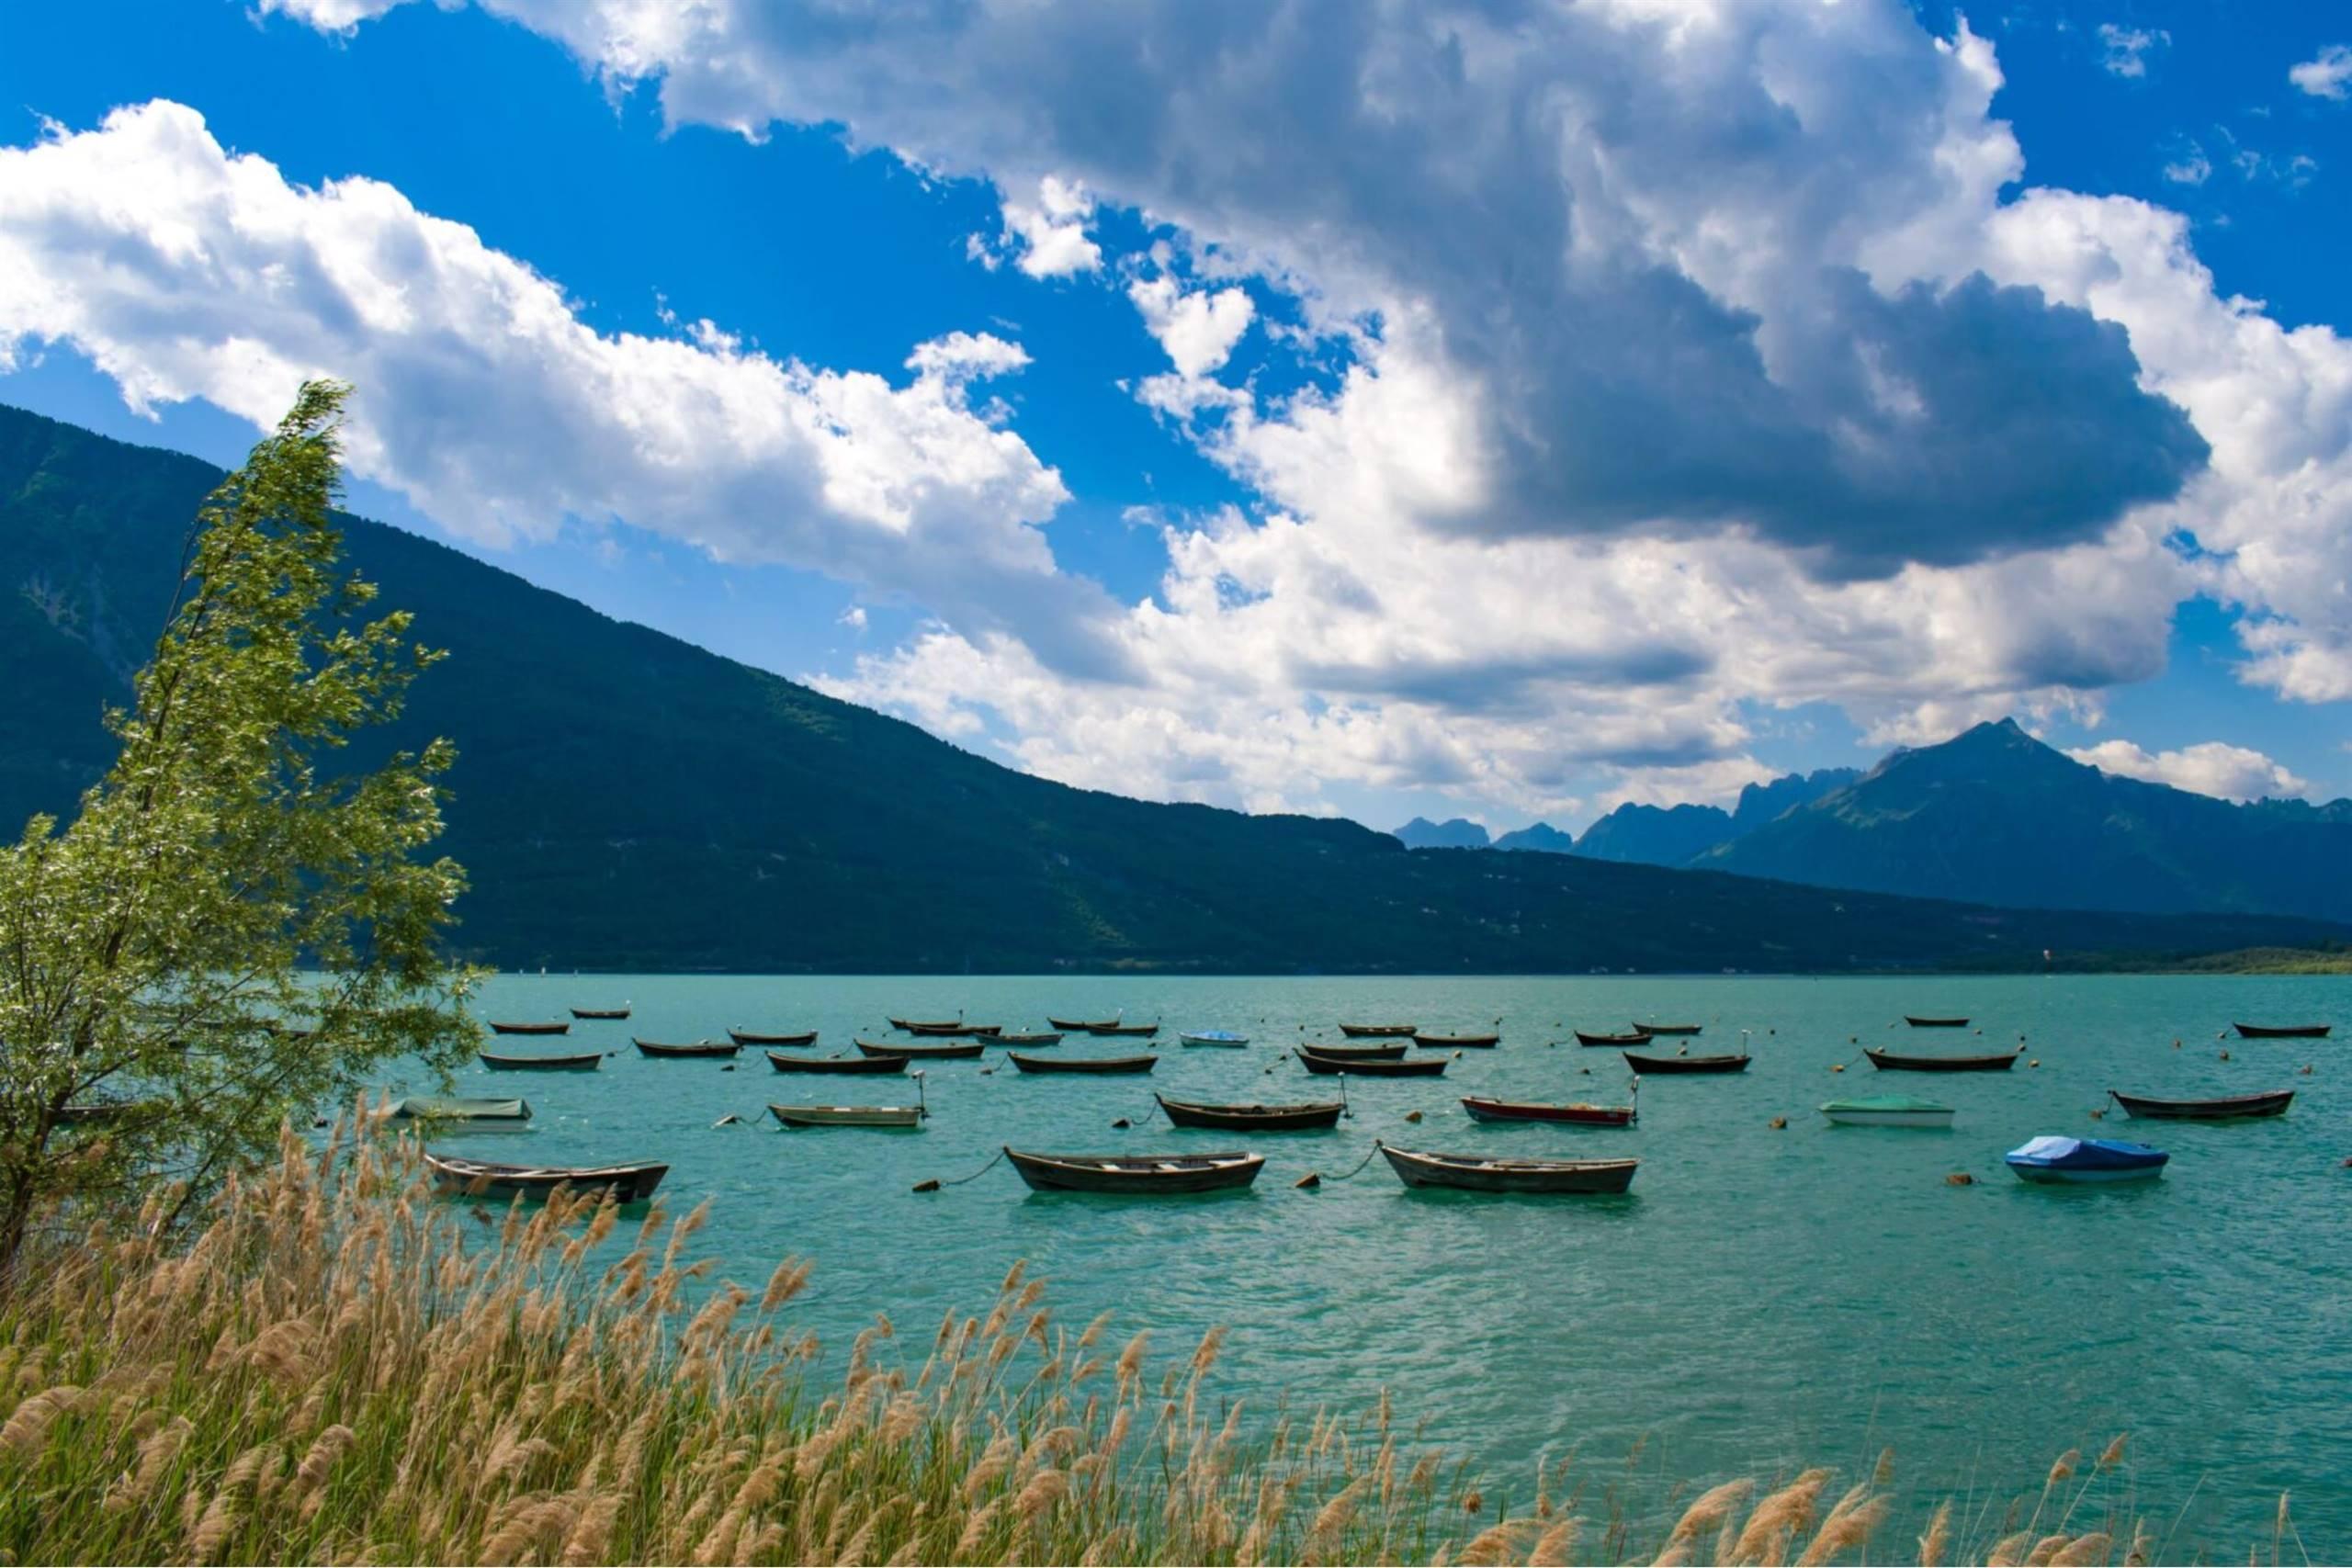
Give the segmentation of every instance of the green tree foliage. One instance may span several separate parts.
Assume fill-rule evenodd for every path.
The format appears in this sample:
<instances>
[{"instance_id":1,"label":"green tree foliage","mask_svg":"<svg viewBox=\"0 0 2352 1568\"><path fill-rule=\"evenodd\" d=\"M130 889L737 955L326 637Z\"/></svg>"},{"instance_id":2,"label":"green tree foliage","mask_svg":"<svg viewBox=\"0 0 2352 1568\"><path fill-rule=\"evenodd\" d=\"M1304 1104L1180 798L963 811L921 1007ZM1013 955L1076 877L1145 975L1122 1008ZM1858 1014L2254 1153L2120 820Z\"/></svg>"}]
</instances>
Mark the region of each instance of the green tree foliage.
<instances>
[{"instance_id":1,"label":"green tree foliage","mask_svg":"<svg viewBox=\"0 0 2352 1568\"><path fill-rule=\"evenodd\" d=\"M472 977L443 967L437 942L465 880L458 864L424 854L442 829L440 785L454 750L440 739L356 773L332 769L354 734L398 716L412 681L440 656L410 641L408 615L366 615L375 589L345 570L332 511L339 487L339 421L346 387L312 382L279 426L206 501L184 551L178 595L130 705L107 717L120 753L67 827L36 816L0 862L0 1270L15 1258L34 1213L60 1201L130 1201L168 1182L167 1221L250 1158L272 1155L282 1122L351 1092L388 1057L451 1061L473 1038L461 1007Z\"/></svg>"}]
</instances>

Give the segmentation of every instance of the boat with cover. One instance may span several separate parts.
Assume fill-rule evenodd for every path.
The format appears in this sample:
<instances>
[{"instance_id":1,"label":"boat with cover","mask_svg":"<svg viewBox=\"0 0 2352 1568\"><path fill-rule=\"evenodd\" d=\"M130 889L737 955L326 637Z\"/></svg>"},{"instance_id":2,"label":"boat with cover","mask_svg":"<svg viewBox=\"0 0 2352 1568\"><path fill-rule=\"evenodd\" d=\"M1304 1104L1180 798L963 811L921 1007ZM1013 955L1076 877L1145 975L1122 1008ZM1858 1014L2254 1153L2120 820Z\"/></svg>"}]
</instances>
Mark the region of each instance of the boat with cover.
<instances>
[{"instance_id":1,"label":"boat with cover","mask_svg":"<svg viewBox=\"0 0 2352 1568\"><path fill-rule=\"evenodd\" d=\"M1406 1057L1408 1047L1405 1042L1370 1045L1333 1045L1317 1043L1302 1043L1298 1048L1329 1059L1341 1061L1397 1060Z\"/></svg>"},{"instance_id":2,"label":"boat with cover","mask_svg":"<svg viewBox=\"0 0 2352 1568\"><path fill-rule=\"evenodd\" d=\"M1425 1049L1476 1048L1493 1048L1498 1045L1500 1034L1494 1032L1451 1034L1417 1033L1412 1038L1412 1044Z\"/></svg>"},{"instance_id":3,"label":"boat with cover","mask_svg":"<svg viewBox=\"0 0 2352 1568\"><path fill-rule=\"evenodd\" d=\"M2269 1118L2285 1114L2296 1091L2289 1089L2203 1100L2165 1100L2126 1094L2111 1089L2108 1093L2132 1119L2196 1120L2209 1121Z\"/></svg>"},{"instance_id":4,"label":"boat with cover","mask_svg":"<svg viewBox=\"0 0 2352 1568\"><path fill-rule=\"evenodd\" d=\"M481 1051L476 1054L485 1067L494 1071L593 1071L599 1068L604 1058L602 1053L543 1056L522 1056Z\"/></svg>"},{"instance_id":5,"label":"boat with cover","mask_svg":"<svg viewBox=\"0 0 2352 1568\"><path fill-rule=\"evenodd\" d=\"M1632 1070L1642 1075L1663 1074L1688 1075L1740 1073L1747 1069L1752 1058L1745 1053L1737 1055L1654 1056L1629 1051L1623 1053L1625 1062Z\"/></svg>"},{"instance_id":6,"label":"boat with cover","mask_svg":"<svg viewBox=\"0 0 2352 1568\"><path fill-rule=\"evenodd\" d=\"M1254 1181L1264 1163L1263 1156L1244 1153L1141 1155L1052 1155L1017 1151L1008 1146L1002 1151L1032 1190L1125 1194L1184 1194L1248 1187Z\"/></svg>"},{"instance_id":7,"label":"boat with cover","mask_svg":"<svg viewBox=\"0 0 2352 1568\"><path fill-rule=\"evenodd\" d=\"M1939 1072L1947 1073L2006 1071L2011 1068L2024 1051L2022 1045L2015 1051L1998 1055L1954 1056L1923 1056L1894 1054L1866 1047L1865 1054L1875 1068L1883 1071Z\"/></svg>"},{"instance_id":8,"label":"boat with cover","mask_svg":"<svg viewBox=\"0 0 2352 1568\"><path fill-rule=\"evenodd\" d=\"M567 1033L571 1025L569 1021L493 1021L489 1022L489 1027L494 1033L511 1035L561 1035Z\"/></svg>"},{"instance_id":9,"label":"boat with cover","mask_svg":"<svg viewBox=\"0 0 2352 1568\"><path fill-rule=\"evenodd\" d=\"M572 1019L576 1021L623 1021L631 1017L631 1009L625 1005L616 1009L585 1009L574 1007L568 1010Z\"/></svg>"},{"instance_id":10,"label":"boat with cover","mask_svg":"<svg viewBox=\"0 0 2352 1568\"><path fill-rule=\"evenodd\" d=\"M1317 1130L1332 1128L1345 1110L1344 1101L1281 1104L1216 1104L1170 1100L1164 1096L1154 1097L1173 1125L1229 1131L1272 1132Z\"/></svg>"},{"instance_id":11,"label":"boat with cover","mask_svg":"<svg viewBox=\"0 0 2352 1568\"><path fill-rule=\"evenodd\" d=\"M1417 1026L1410 1023L1351 1023L1342 1022L1339 1026L1343 1035L1351 1038L1409 1038L1417 1032Z\"/></svg>"},{"instance_id":12,"label":"boat with cover","mask_svg":"<svg viewBox=\"0 0 2352 1568\"><path fill-rule=\"evenodd\" d=\"M531 1121L533 1112L526 1100L463 1097L410 1096L391 1103L380 1114L386 1121L425 1121L518 1125Z\"/></svg>"},{"instance_id":13,"label":"boat with cover","mask_svg":"<svg viewBox=\"0 0 2352 1568\"><path fill-rule=\"evenodd\" d=\"M1630 1025L1631 1029L1645 1035L1675 1037L1694 1036L1702 1033L1704 1025L1696 1023L1683 1024L1644 1023L1636 1021Z\"/></svg>"},{"instance_id":14,"label":"boat with cover","mask_svg":"<svg viewBox=\"0 0 2352 1568\"><path fill-rule=\"evenodd\" d=\"M1464 1097L1461 1103L1473 1120L1484 1122L1532 1122L1593 1126L1625 1127L1634 1125L1638 1118L1635 1105L1603 1106L1579 1102L1564 1103L1520 1102L1476 1097Z\"/></svg>"},{"instance_id":15,"label":"boat with cover","mask_svg":"<svg viewBox=\"0 0 2352 1568\"><path fill-rule=\"evenodd\" d=\"M814 1044L820 1036L816 1030L782 1032L763 1032L730 1027L728 1032L730 1039L740 1046L803 1046Z\"/></svg>"},{"instance_id":16,"label":"boat with cover","mask_svg":"<svg viewBox=\"0 0 2352 1568\"><path fill-rule=\"evenodd\" d=\"M1036 1057L1008 1050L1007 1055L1019 1071L1029 1074L1148 1074L1153 1070L1159 1058L1155 1055L1108 1057Z\"/></svg>"},{"instance_id":17,"label":"boat with cover","mask_svg":"<svg viewBox=\"0 0 2352 1568\"><path fill-rule=\"evenodd\" d=\"M1184 1046L1195 1047L1244 1048L1250 1043L1248 1036L1233 1031L1215 1030L1179 1033L1180 1043Z\"/></svg>"},{"instance_id":18,"label":"boat with cover","mask_svg":"<svg viewBox=\"0 0 2352 1568\"><path fill-rule=\"evenodd\" d=\"M1966 1027L1970 1021L1968 1017L1928 1017L1906 1015L1905 1021L1908 1026L1916 1029L1935 1028L1948 1028L1954 1029Z\"/></svg>"},{"instance_id":19,"label":"boat with cover","mask_svg":"<svg viewBox=\"0 0 2352 1568\"><path fill-rule=\"evenodd\" d=\"M1404 1150L1383 1143L1376 1145L1407 1187L1447 1189L1494 1193L1546 1194L1613 1194L1627 1191L1639 1162L1634 1159L1580 1160L1468 1155Z\"/></svg>"},{"instance_id":20,"label":"boat with cover","mask_svg":"<svg viewBox=\"0 0 2352 1568\"><path fill-rule=\"evenodd\" d=\"M1830 1122L1846 1125L1949 1128L1955 1114L1954 1108L1907 1095L1883 1095L1836 1100L1821 1104L1820 1111Z\"/></svg>"},{"instance_id":21,"label":"boat with cover","mask_svg":"<svg viewBox=\"0 0 2352 1568\"><path fill-rule=\"evenodd\" d=\"M710 1059L716 1058L733 1059L742 1047L739 1043L705 1041L683 1043L664 1043L633 1038L632 1043L638 1051L648 1057L662 1058Z\"/></svg>"},{"instance_id":22,"label":"boat with cover","mask_svg":"<svg viewBox=\"0 0 2352 1568\"><path fill-rule=\"evenodd\" d=\"M2091 1183L2146 1179L2160 1175L2169 1154L2146 1145L2118 1140L2041 1136L2005 1155L2006 1163L2021 1179L2040 1183Z\"/></svg>"},{"instance_id":23,"label":"boat with cover","mask_svg":"<svg viewBox=\"0 0 2352 1568\"><path fill-rule=\"evenodd\" d=\"M854 1047L865 1056L874 1058L930 1059L974 1059L982 1056L989 1041L977 1040L967 1043L922 1044L870 1042L861 1038L854 1040Z\"/></svg>"},{"instance_id":24,"label":"boat with cover","mask_svg":"<svg viewBox=\"0 0 2352 1568\"><path fill-rule=\"evenodd\" d=\"M1632 1032L1623 1033L1597 1033L1577 1030L1573 1032L1580 1046L1590 1047L1621 1047L1645 1044L1652 1038L1648 1032L1637 1028Z\"/></svg>"},{"instance_id":25,"label":"boat with cover","mask_svg":"<svg viewBox=\"0 0 2352 1568\"><path fill-rule=\"evenodd\" d=\"M577 1192L608 1192L619 1203L641 1202L650 1197L669 1170L667 1164L650 1162L599 1167L544 1167L495 1163L427 1152L424 1157L438 1186L444 1191L505 1198L546 1198L560 1188Z\"/></svg>"},{"instance_id":26,"label":"boat with cover","mask_svg":"<svg viewBox=\"0 0 2352 1568\"><path fill-rule=\"evenodd\" d=\"M1368 1077L1435 1077L1443 1075L1452 1059L1443 1055L1414 1058L1328 1056L1305 1047L1295 1047L1295 1053L1310 1074L1323 1076L1351 1075Z\"/></svg>"},{"instance_id":27,"label":"boat with cover","mask_svg":"<svg viewBox=\"0 0 2352 1568\"><path fill-rule=\"evenodd\" d=\"M765 1054L773 1068L780 1072L842 1075L847 1074L885 1074L904 1072L908 1059L901 1056L877 1057L842 1057L817 1058L783 1055L772 1051Z\"/></svg>"},{"instance_id":28,"label":"boat with cover","mask_svg":"<svg viewBox=\"0 0 2352 1568\"><path fill-rule=\"evenodd\" d=\"M2265 1026L2236 1022L2233 1026L2241 1038L2255 1039L2281 1038L2327 1038L2333 1026L2325 1023L2286 1026Z\"/></svg>"}]
</instances>

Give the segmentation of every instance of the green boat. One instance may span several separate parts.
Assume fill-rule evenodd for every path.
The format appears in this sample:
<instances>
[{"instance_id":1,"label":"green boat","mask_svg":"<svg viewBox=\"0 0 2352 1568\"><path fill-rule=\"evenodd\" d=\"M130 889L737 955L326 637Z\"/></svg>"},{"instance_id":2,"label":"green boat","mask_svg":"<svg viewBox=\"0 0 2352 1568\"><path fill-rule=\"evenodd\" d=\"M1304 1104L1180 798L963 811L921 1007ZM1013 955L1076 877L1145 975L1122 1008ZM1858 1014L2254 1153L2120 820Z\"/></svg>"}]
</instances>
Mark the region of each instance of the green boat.
<instances>
[{"instance_id":1,"label":"green boat","mask_svg":"<svg viewBox=\"0 0 2352 1568\"><path fill-rule=\"evenodd\" d=\"M394 1102L382 1112L385 1121L429 1121L474 1123L518 1125L531 1121L533 1112L526 1100L461 1097L412 1096Z\"/></svg>"},{"instance_id":2,"label":"green boat","mask_svg":"<svg viewBox=\"0 0 2352 1568\"><path fill-rule=\"evenodd\" d=\"M1955 1112L1952 1107L1911 1096L1897 1094L1831 1100L1821 1105L1820 1111L1833 1123L1850 1125L1926 1127L1950 1127Z\"/></svg>"}]
</instances>

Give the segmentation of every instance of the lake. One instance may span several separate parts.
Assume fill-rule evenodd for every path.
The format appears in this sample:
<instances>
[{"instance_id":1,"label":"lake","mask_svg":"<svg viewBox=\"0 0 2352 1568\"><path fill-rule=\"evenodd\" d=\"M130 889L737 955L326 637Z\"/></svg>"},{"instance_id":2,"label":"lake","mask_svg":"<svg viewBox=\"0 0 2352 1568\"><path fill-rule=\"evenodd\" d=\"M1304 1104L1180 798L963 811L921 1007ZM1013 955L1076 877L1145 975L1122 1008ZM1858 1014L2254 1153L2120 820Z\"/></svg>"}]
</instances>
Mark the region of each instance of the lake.
<instances>
[{"instance_id":1,"label":"lake","mask_svg":"<svg viewBox=\"0 0 2352 1568\"><path fill-rule=\"evenodd\" d=\"M486 987L480 1016L538 1020L628 1000L635 1016L502 1050L616 1049L595 1075L460 1074L460 1092L526 1095L538 1115L528 1136L458 1140L466 1154L560 1163L661 1157L673 1167L662 1197L676 1211L716 1198L699 1248L754 1288L786 1252L818 1264L795 1313L835 1351L884 1310L917 1362L944 1310L985 1306L1012 1261L1028 1259L1066 1324L1111 1309L1174 1357L1214 1324L1231 1329L1216 1386L1262 1410L1276 1398L1354 1413L1391 1389L1396 1407L1523 1498L1534 1456L1578 1450L1589 1469L1695 1482L1833 1464L1850 1480L1892 1444L1905 1508L2036 1491L2052 1457L2126 1432L2138 1498L2182 1552L2233 1558L2268 1538L2280 1490L2315 1561L2352 1556L2352 1293L2346 1284L2352 977L1561 978L752 977L500 976ZM1501 1018L1502 1047L1464 1053L1442 1079L1350 1080L1353 1116L1333 1132L1238 1139L1269 1161L1249 1193L1162 1201L1032 1194L1008 1167L925 1196L915 1182L970 1175L1002 1145L1091 1153L1236 1147L1234 1134L1171 1130L1151 1097L1291 1100L1335 1097L1287 1054L1300 1037L1337 1040L1339 1021L1398 1020L1459 1032ZM767 1102L905 1102L915 1086L888 1077L780 1077L752 1049L738 1066L640 1058L628 1041L723 1038L727 1027L821 1030L820 1055L888 1032L887 1014L973 1020L1042 1030L1046 1014L1163 1021L1157 1043L1069 1038L1060 1055L1159 1053L1152 1077L1023 1077L1001 1061L929 1063L927 1130L783 1132ZM1616 1052L1576 1047L1570 1029L1621 1029L1633 1020L1703 1021L1693 1053L1753 1047L1745 1076L1645 1078L1634 1130L1471 1124L1459 1094L1623 1102L1629 1077ZM1408 1194L1381 1160L1344 1182L1375 1139L1446 1151L1640 1156L1632 1193L1610 1200ZM2162 1180L2089 1189L2030 1188L2006 1172L2002 1153L2042 1133L2143 1138L2174 1155ZM2246 1123L2131 1122L2104 1100L2109 1087L2173 1098L2296 1088L2285 1119ZM1950 1132L1830 1127L1815 1109L1826 1098L1915 1092L1959 1108ZM2024 1040L2029 1058L2008 1073L1934 1077L1874 1073L1860 1044L1990 1053ZM2336 1041L2217 1040L2232 1021L2336 1022ZM1179 1048L1178 1029L1245 1032L1247 1051ZM1968 1031L1910 1031L1901 1014L1968 1014Z\"/></svg>"}]
</instances>

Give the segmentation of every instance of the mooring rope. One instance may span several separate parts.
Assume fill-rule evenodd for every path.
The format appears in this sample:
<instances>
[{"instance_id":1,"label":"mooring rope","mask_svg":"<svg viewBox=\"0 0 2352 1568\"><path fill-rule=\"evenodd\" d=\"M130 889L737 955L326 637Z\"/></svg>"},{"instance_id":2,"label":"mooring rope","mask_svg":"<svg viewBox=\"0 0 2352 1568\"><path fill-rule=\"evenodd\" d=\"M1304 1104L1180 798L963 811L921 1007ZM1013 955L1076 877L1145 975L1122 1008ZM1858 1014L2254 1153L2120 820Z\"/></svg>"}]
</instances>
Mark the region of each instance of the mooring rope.
<instances>
[{"instance_id":1,"label":"mooring rope","mask_svg":"<svg viewBox=\"0 0 2352 1568\"><path fill-rule=\"evenodd\" d=\"M1344 1175L1325 1179L1317 1173L1316 1179L1318 1184L1325 1179L1335 1181L1345 1181L1361 1173L1381 1151L1382 1145L1381 1141L1375 1140L1371 1149L1358 1165Z\"/></svg>"},{"instance_id":2,"label":"mooring rope","mask_svg":"<svg viewBox=\"0 0 2352 1568\"><path fill-rule=\"evenodd\" d=\"M918 1183L912 1190L917 1192L937 1191L944 1186L962 1185L977 1179L992 1168L1004 1158L1004 1151L1001 1149L985 1166L965 1177L943 1180L935 1179Z\"/></svg>"}]
</instances>

